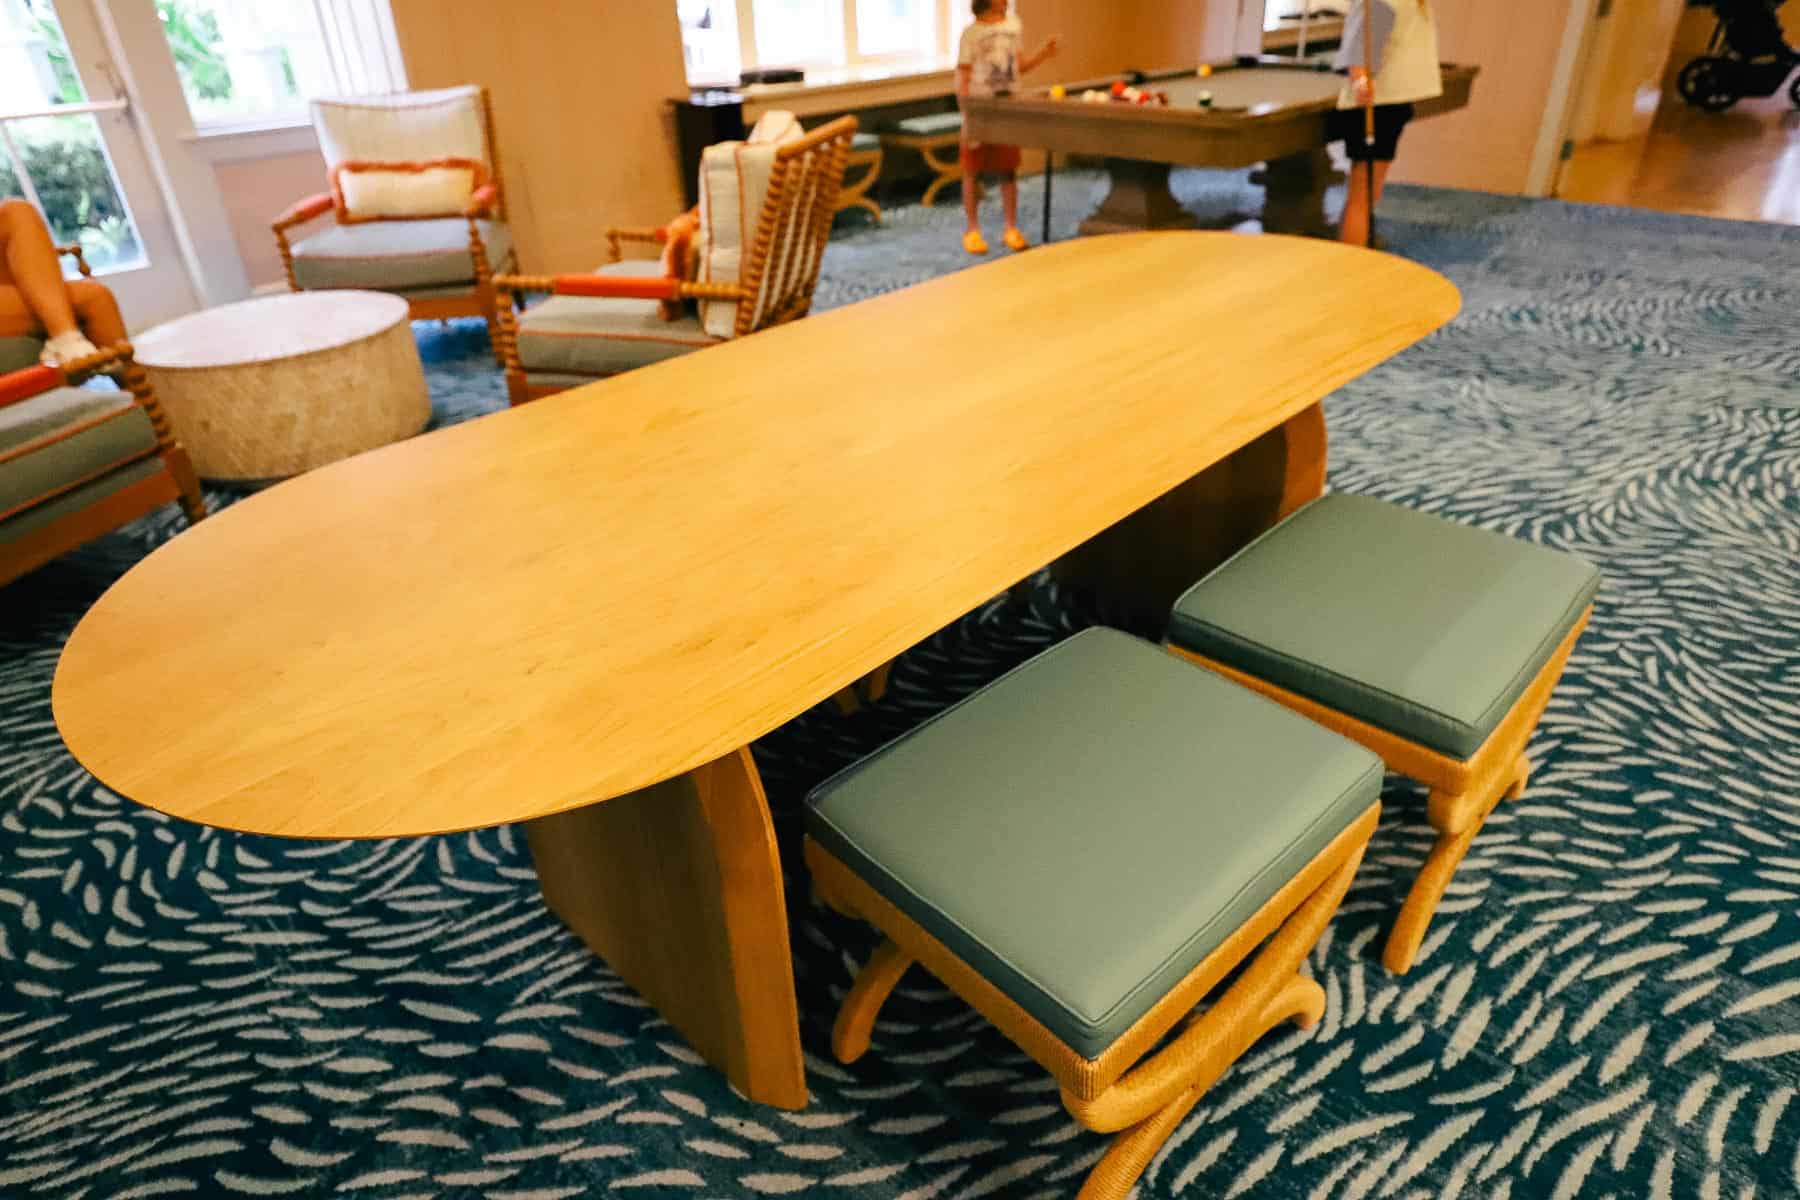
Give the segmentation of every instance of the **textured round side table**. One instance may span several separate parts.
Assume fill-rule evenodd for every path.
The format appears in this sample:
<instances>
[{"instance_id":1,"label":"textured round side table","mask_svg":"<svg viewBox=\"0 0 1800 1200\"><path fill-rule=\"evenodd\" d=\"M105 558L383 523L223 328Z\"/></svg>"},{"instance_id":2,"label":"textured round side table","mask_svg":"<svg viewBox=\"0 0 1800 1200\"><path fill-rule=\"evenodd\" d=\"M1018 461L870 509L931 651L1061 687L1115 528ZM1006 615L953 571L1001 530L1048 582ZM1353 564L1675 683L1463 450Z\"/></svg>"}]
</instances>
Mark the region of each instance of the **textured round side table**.
<instances>
[{"instance_id":1,"label":"textured round side table","mask_svg":"<svg viewBox=\"0 0 1800 1200\"><path fill-rule=\"evenodd\" d=\"M252 482L293 475L415 434L426 426L431 406L405 299L375 291L316 291L257 298L206 310L155 327L134 340L136 356L202 478Z\"/></svg>"}]
</instances>

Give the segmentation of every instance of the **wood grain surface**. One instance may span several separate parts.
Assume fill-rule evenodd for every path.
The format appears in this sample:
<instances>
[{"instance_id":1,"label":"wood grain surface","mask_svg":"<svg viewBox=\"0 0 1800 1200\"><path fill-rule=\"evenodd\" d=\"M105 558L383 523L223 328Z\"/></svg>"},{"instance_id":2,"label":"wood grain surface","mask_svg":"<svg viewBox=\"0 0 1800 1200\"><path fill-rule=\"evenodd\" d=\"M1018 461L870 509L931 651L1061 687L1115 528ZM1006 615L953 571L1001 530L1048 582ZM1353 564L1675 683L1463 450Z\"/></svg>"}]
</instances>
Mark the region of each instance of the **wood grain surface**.
<instances>
[{"instance_id":1,"label":"wood grain surface","mask_svg":"<svg viewBox=\"0 0 1800 1200\"><path fill-rule=\"evenodd\" d=\"M53 687L54 716L74 755L106 785L139 803L200 823L264 833L327 838L423 835L545 816L648 787L734 752L1301 411L1449 320L1460 300L1436 272L1391 256L1305 239L1160 232L1090 239L1044 247L337 463L248 498L171 541L131 570L87 614L67 643Z\"/></svg>"}]
</instances>

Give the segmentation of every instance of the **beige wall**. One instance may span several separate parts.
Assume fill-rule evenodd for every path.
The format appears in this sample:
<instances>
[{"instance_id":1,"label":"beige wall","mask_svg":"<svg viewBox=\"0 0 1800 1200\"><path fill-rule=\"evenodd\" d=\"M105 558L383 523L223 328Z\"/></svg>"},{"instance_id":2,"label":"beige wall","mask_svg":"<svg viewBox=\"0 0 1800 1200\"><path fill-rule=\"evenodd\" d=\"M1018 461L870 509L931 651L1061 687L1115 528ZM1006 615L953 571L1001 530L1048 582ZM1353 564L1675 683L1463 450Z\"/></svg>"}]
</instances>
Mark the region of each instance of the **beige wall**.
<instances>
[{"instance_id":1,"label":"beige wall","mask_svg":"<svg viewBox=\"0 0 1800 1200\"><path fill-rule=\"evenodd\" d=\"M491 88L507 198L523 269L534 272L590 269L607 258L604 230L609 226L659 224L680 209L682 201L669 100L685 92L683 57L674 0L391 0L396 29L412 87L419 89L473 82Z\"/></svg>"},{"instance_id":2,"label":"beige wall","mask_svg":"<svg viewBox=\"0 0 1800 1200\"><path fill-rule=\"evenodd\" d=\"M295 201L326 189L326 173L322 156L315 150L297 154L243 159L215 164L214 169L231 226L231 230L253 289L286 282L270 227L271 220Z\"/></svg>"},{"instance_id":3,"label":"beige wall","mask_svg":"<svg viewBox=\"0 0 1800 1200\"><path fill-rule=\"evenodd\" d=\"M1546 118L1554 71L1572 6L1585 6L1583 0L1433 0L1439 27L1441 56L1447 61L1481 66L1469 109L1418 123L1409 129L1393 172L1396 181L1518 194L1526 190L1539 133Z\"/></svg>"}]
</instances>

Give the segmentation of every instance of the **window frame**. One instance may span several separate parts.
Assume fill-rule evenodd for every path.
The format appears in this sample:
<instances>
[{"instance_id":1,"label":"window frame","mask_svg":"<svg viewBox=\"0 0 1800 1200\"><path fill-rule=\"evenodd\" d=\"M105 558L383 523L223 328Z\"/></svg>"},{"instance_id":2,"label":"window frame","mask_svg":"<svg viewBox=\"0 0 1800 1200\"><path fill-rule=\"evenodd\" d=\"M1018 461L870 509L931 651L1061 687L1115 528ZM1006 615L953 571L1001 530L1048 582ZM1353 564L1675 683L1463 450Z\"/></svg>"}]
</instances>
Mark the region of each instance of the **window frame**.
<instances>
[{"instance_id":1,"label":"window frame","mask_svg":"<svg viewBox=\"0 0 1800 1200\"><path fill-rule=\"evenodd\" d=\"M735 8L740 70L789 66L811 70L853 69L954 59L961 30L955 19L956 10L968 11L968 0L924 0L931 12L921 23L930 29L929 45L921 49L899 50L875 54L863 54L859 45L857 0L837 0L842 37L836 54L827 58L766 60L759 54L755 28L756 0L735 0ZM737 79L708 78L703 75L688 78L689 86L737 85Z\"/></svg>"}]
</instances>

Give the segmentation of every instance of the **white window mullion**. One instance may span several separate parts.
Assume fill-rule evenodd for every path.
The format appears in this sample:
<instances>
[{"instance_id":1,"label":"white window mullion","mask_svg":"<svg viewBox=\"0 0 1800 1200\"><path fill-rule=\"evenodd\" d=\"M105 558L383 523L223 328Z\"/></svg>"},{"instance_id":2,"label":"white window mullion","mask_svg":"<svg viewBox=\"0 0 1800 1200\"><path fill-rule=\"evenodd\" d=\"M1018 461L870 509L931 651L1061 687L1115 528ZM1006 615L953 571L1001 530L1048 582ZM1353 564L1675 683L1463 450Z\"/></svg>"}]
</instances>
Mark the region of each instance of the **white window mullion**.
<instances>
[{"instance_id":1,"label":"white window mullion","mask_svg":"<svg viewBox=\"0 0 1800 1200\"><path fill-rule=\"evenodd\" d=\"M857 21L858 17L856 0L841 0L841 16L843 32L843 57L846 65L854 65L864 61L860 50Z\"/></svg>"},{"instance_id":2,"label":"white window mullion","mask_svg":"<svg viewBox=\"0 0 1800 1200\"><path fill-rule=\"evenodd\" d=\"M738 16L738 30L741 60L744 68L753 68L760 65L757 53L754 8L754 0L736 0Z\"/></svg>"}]
</instances>

